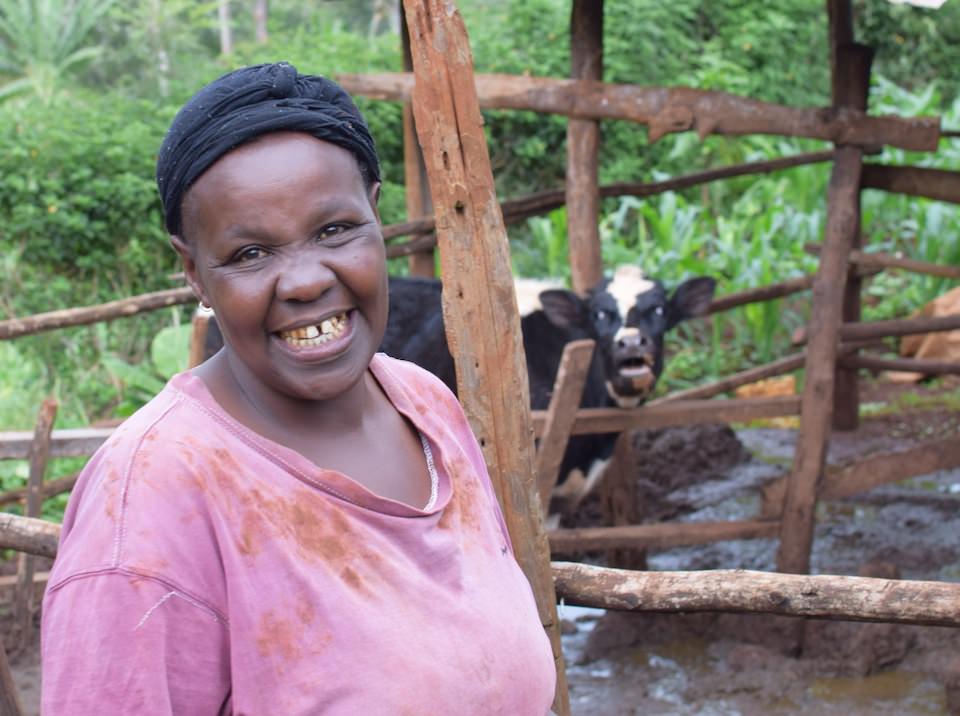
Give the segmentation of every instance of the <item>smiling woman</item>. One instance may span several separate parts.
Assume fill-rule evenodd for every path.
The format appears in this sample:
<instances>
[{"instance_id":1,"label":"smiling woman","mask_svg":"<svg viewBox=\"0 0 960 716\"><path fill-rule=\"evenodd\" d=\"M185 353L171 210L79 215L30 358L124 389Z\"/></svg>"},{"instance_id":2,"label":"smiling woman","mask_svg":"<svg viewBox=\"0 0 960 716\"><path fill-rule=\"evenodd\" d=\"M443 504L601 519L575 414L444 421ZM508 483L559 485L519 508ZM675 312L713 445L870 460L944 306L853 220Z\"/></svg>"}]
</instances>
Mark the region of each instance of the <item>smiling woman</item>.
<instances>
[{"instance_id":1,"label":"smiling woman","mask_svg":"<svg viewBox=\"0 0 960 716\"><path fill-rule=\"evenodd\" d=\"M385 331L388 302L384 249L377 210L379 171L369 131L347 94L327 79L302 75L283 63L237 70L204 88L178 114L160 152L158 176L171 243L199 300L216 311L225 348L199 367L174 377L161 393L124 424L89 462L71 497L43 608L43 707L46 714L398 714L402 713L547 714L556 673L530 588L514 557L480 450L459 405L446 387L418 367L375 353Z\"/></svg>"}]
</instances>

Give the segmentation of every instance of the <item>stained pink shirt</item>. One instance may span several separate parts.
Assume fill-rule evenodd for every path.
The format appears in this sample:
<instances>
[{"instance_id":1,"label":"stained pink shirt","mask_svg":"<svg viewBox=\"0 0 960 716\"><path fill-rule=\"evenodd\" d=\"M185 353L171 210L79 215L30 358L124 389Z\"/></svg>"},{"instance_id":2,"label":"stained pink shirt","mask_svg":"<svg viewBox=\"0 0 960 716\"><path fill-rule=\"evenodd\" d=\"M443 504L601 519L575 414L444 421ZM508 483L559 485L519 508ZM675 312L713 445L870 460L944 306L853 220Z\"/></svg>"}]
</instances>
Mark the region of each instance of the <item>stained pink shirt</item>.
<instances>
[{"instance_id":1,"label":"stained pink shirt","mask_svg":"<svg viewBox=\"0 0 960 716\"><path fill-rule=\"evenodd\" d=\"M516 563L480 450L458 403L441 382L414 365L376 355L370 368L392 403L428 439L439 472L438 500L428 512L376 495L339 472L322 469L298 453L255 434L224 413L199 378L187 373L176 376L156 398L124 423L88 463L72 495L42 609L43 708L44 716L98 714L196 714L394 716L429 714L544 716L552 700L555 676L549 641L540 625L531 589Z\"/></svg>"}]
</instances>

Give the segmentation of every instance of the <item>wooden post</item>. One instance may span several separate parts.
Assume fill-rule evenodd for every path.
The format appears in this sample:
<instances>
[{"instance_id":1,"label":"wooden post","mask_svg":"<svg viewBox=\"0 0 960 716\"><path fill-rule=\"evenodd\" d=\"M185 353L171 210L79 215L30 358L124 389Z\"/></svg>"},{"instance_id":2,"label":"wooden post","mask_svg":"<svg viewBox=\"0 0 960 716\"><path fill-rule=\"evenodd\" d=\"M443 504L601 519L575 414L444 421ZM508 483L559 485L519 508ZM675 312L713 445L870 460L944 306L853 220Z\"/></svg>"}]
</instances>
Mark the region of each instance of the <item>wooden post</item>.
<instances>
[{"instance_id":1,"label":"wooden post","mask_svg":"<svg viewBox=\"0 0 960 716\"><path fill-rule=\"evenodd\" d=\"M410 102L405 102L402 109L403 123L404 178L407 221L433 216L433 211L427 173L421 148L417 138L414 115ZM433 247L429 247L409 255L408 264L410 275L414 276L435 277L435 260ZM399 7L404 72L410 72L413 68L409 36L403 3Z\"/></svg>"},{"instance_id":2,"label":"wooden post","mask_svg":"<svg viewBox=\"0 0 960 716\"><path fill-rule=\"evenodd\" d=\"M598 157L600 138L600 125L596 120L568 119L566 197L568 230L568 244L573 290L582 295L602 278L603 270L599 232L599 212ZM574 0L571 15L571 77L575 79L602 81L603 15L603 0Z\"/></svg>"},{"instance_id":3,"label":"wooden post","mask_svg":"<svg viewBox=\"0 0 960 716\"><path fill-rule=\"evenodd\" d=\"M863 151L854 147L840 147L831 176L824 247L813 289L813 305L808 330L810 338L807 354L805 386L801 401L801 422L781 527L778 555L778 572L808 573L813 533L817 485L824 468L831 423L832 400L840 325L849 254L858 223L857 207Z\"/></svg>"},{"instance_id":4,"label":"wooden post","mask_svg":"<svg viewBox=\"0 0 960 716\"><path fill-rule=\"evenodd\" d=\"M538 487L544 515L548 515L552 491L558 481L560 468L583 392L595 344L591 339L570 342L564 348L537 453L535 465Z\"/></svg>"},{"instance_id":5,"label":"wooden post","mask_svg":"<svg viewBox=\"0 0 960 716\"><path fill-rule=\"evenodd\" d=\"M42 485L50 453L51 434L58 407L56 400L48 397L43 402L39 411L29 458L29 473L25 503L25 516L36 519L40 516L42 504ZM16 642L14 646L16 650L24 649L32 635L32 621L35 592L33 581L35 556L21 553L18 557L18 582L15 600Z\"/></svg>"},{"instance_id":6,"label":"wooden post","mask_svg":"<svg viewBox=\"0 0 960 716\"><path fill-rule=\"evenodd\" d=\"M532 429L527 376L505 226L497 199L475 86L472 57L463 20L450 2L443 0L404 0L416 80L413 99L416 127L430 181L444 285L443 308L448 344L456 365L459 395L483 453L501 505L517 559L532 586L542 623L551 640L557 672L557 688L553 709L560 716L569 715L569 702L546 533L534 474Z\"/></svg>"},{"instance_id":7,"label":"wooden post","mask_svg":"<svg viewBox=\"0 0 960 716\"><path fill-rule=\"evenodd\" d=\"M0 641L0 716L23 716L24 711L20 700L18 691L11 672L6 651L1 639Z\"/></svg>"},{"instance_id":8,"label":"wooden post","mask_svg":"<svg viewBox=\"0 0 960 716\"><path fill-rule=\"evenodd\" d=\"M866 112L867 106L873 52L871 48L851 43L837 47L837 64L842 73L834 78L839 84L833 89L839 107L847 107ZM859 392L858 371L840 366L837 370L834 392L833 428L837 430L855 430L859 424ZM847 284L844 293L842 314L844 322L858 322L861 318L861 297L863 282L855 264L848 266ZM856 226L853 237L852 247L857 251L862 247L860 191L855 198Z\"/></svg>"},{"instance_id":9,"label":"wooden post","mask_svg":"<svg viewBox=\"0 0 960 716\"><path fill-rule=\"evenodd\" d=\"M626 430L618 436L612 460L608 466L600 484L601 497L605 522L614 527L639 524L641 517L637 510L636 501L637 472L632 443L632 431ZM648 567L646 550L641 548L615 548L608 551L607 561L610 566L628 569L644 570Z\"/></svg>"}]
</instances>

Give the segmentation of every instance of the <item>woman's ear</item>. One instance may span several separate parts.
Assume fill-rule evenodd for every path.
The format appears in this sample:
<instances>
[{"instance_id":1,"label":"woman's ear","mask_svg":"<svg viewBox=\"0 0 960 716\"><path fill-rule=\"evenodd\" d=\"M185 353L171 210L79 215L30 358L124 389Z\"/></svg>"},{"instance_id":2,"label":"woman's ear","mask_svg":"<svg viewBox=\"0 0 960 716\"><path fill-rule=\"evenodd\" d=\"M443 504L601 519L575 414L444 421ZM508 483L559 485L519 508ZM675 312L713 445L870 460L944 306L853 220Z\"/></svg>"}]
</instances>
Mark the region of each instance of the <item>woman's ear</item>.
<instances>
[{"instance_id":1,"label":"woman's ear","mask_svg":"<svg viewBox=\"0 0 960 716\"><path fill-rule=\"evenodd\" d=\"M180 257L185 276L196 297L205 308L211 308L210 304L204 292L198 275L196 263L191 246L181 237L177 235L170 235L170 241L171 245Z\"/></svg>"},{"instance_id":2,"label":"woman's ear","mask_svg":"<svg viewBox=\"0 0 960 716\"><path fill-rule=\"evenodd\" d=\"M379 213L378 204L380 199L382 186L381 182L373 182L368 189L368 199L376 217L378 222L382 224Z\"/></svg>"}]
</instances>

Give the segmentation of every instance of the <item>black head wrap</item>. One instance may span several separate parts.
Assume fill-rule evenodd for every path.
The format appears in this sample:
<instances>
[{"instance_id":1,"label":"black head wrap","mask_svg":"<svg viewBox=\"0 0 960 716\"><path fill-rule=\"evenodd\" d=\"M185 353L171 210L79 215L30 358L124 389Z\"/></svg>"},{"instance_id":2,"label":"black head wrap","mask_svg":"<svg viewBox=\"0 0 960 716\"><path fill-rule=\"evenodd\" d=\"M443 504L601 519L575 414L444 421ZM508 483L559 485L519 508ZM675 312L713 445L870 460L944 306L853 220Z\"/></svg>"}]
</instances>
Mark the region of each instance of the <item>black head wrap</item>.
<instances>
[{"instance_id":1,"label":"black head wrap","mask_svg":"<svg viewBox=\"0 0 960 716\"><path fill-rule=\"evenodd\" d=\"M160 148L157 166L157 182L163 204L166 227L170 234L181 234L181 204L186 191L208 168L227 152L264 134L279 131L300 131L353 152L367 181L380 181L379 161L368 126L349 95L336 83L324 77L299 74L288 62L247 67L228 73L203 88L186 103L176 116Z\"/></svg>"}]
</instances>

